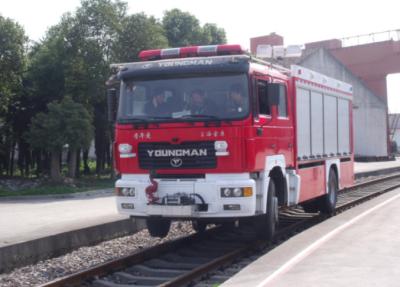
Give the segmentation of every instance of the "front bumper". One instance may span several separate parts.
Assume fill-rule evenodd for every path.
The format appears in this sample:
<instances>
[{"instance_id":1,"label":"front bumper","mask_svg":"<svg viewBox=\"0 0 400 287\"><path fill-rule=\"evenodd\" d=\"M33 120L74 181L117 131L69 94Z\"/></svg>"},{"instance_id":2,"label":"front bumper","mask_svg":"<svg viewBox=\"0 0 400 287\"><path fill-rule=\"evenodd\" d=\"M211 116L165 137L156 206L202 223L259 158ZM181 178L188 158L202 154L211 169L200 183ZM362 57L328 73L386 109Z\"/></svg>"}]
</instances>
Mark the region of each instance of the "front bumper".
<instances>
[{"instance_id":1,"label":"front bumper","mask_svg":"<svg viewBox=\"0 0 400 287\"><path fill-rule=\"evenodd\" d=\"M192 179L188 178L182 179L157 179L158 185L158 189L155 195L160 198L167 196L171 196L177 193L186 194L197 194L204 199L207 208L199 208L202 202L196 197L195 205L158 205L153 204L149 205L145 192L146 187L150 185L150 181L148 175L123 175L121 179L116 182L116 187L131 187L135 188L135 196L117 196L116 200L119 213L135 217L139 217L160 216L168 218L179 218L183 219L200 218L232 218L252 216L256 214L256 186L255 182L248 173L242 173L238 174L207 174L204 178L198 179ZM251 187L253 191L252 195L248 197L221 197L220 189L226 187L230 188L241 187Z\"/></svg>"}]
</instances>

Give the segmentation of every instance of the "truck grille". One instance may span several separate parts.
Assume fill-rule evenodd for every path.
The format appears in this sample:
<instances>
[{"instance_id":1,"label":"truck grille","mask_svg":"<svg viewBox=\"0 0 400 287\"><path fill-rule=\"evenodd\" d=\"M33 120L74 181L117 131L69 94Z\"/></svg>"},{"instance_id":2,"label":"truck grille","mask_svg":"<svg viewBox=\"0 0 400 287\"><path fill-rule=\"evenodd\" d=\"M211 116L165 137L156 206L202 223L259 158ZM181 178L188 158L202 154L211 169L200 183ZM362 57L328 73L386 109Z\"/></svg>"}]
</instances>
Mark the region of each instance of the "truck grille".
<instances>
[{"instance_id":1,"label":"truck grille","mask_svg":"<svg viewBox=\"0 0 400 287\"><path fill-rule=\"evenodd\" d=\"M180 144L171 144L167 142L149 143L139 143L138 151L139 165L141 169L180 169L203 168L216 168L216 159L214 146L214 142L206 141L201 142L184 142Z\"/></svg>"}]
</instances>

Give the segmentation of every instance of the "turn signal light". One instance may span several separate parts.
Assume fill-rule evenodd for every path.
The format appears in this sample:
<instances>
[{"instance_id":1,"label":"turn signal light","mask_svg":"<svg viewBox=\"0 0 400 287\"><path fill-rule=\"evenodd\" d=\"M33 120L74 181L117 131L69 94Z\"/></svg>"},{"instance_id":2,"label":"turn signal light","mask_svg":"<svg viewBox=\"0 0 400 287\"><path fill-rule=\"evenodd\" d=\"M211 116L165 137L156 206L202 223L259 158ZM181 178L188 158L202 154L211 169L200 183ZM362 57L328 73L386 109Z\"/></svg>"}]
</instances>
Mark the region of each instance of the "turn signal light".
<instances>
[{"instance_id":1,"label":"turn signal light","mask_svg":"<svg viewBox=\"0 0 400 287\"><path fill-rule=\"evenodd\" d=\"M250 197L254 194L253 193L252 187L244 187L243 190L243 196L246 197Z\"/></svg>"}]
</instances>

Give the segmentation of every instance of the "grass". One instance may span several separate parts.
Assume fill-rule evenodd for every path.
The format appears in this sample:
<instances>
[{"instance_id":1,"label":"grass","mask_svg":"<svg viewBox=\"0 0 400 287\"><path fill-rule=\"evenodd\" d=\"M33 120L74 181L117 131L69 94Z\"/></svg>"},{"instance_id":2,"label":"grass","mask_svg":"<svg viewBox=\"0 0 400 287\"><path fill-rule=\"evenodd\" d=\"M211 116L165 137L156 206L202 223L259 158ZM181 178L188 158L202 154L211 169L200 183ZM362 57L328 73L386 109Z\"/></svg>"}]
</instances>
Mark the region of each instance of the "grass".
<instances>
[{"instance_id":1,"label":"grass","mask_svg":"<svg viewBox=\"0 0 400 287\"><path fill-rule=\"evenodd\" d=\"M0 197L9 196L43 195L62 194L68 194L82 192L92 190L110 188L114 187L114 180L104 178L88 177L76 179L73 184L59 183L57 184L49 182L45 182L35 187L22 188L18 190L13 190L5 188L0 186Z\"/></svg>"}]
</instances>

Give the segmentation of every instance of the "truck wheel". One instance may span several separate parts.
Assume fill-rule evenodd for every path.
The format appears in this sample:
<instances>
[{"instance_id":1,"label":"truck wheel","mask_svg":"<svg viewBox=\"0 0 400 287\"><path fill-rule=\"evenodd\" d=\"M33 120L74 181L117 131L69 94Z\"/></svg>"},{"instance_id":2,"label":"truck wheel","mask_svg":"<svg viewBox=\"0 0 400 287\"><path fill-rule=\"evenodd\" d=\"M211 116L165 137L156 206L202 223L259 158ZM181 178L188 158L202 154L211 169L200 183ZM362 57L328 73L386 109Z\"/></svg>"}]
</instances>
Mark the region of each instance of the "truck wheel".
<instances>
[{"instance_id":1,"label":"truck wheel","mask_svg":"<svg viewBox=\"0 0 400 287\"><path fill-rule=\"evenodd\" d=\"M206 230L207 224L207 222L199 220L193 220L192 223L192 228L198 233L202 233Z\"/></svg>"},{"instance_id":2,"label":"truck wheel","mask_svg":"<svg viewBox=\"0 0 400 287\"><path fill-rule=\"evenodd\" d=\"M338 184L337 180L336 173L331 169L329 173L328 190L327 194L324 195L319 201L319 211L324 214L331 215L332 215L335 210L335 208L337 200Z\"/></svg>"},{"instance_id":3,"label":"truck wheel","mask_svg":"<svg viewBox=\"0 0 400 287\"><path fill-rule=\"evenodd\" d=\"M171 220L162 218L147 218L146 221L147 228L149 233L152 237L158 237L162 238L166 236L170 230Z\"/></svg>"},{"instance_id":4,"label":"truck wheel","mask_svg":"<svg viewBox=\"0 0 400 287\"><path fill-rule=\"evenodd\" d=\"M261 237L270 241L273 239L278 222L278 199L276 195L276 188L274 180L271 178L269 182L268 188L267 201L267 211L266 215L262 216L257 224L258 224L258 232Z\"/></svg>"}]
</instances>

